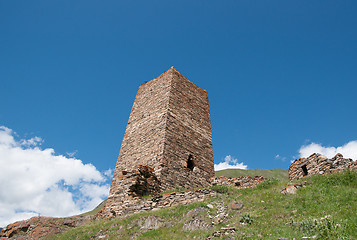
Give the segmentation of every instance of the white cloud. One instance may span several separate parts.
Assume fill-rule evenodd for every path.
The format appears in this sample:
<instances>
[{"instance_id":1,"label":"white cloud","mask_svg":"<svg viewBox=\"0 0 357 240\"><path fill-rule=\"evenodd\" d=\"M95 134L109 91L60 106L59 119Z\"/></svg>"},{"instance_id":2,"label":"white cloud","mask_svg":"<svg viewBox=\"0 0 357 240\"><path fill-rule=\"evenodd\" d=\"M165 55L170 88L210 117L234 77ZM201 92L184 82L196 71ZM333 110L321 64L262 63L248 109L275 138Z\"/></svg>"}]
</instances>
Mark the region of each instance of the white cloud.
<instances>
[{"instance_id":1,"label":"white cloud","mask_svg":"<svg viewBox=\"0 0 357 240\"><path fill-rule=\"evenodd\" d=\"M216 172L217 171L227 169L247 169L248 166L243 163L238 163L238 159L235 158L230 155L229 155L225 157L224 162L221 162L217 164L214 164L214 168Z\"/></svg>"},{"instance_id":2,"label":"white cloud","mask_svg":"<svg viewBox=\"0 0 357 240\"><path fill-rule=\"evenodd\" d=\"M109 169L103 172L103 174L109 178L110 179L112 179L113 175L113 171L110 167Z\"/></svg>"},{"instance_id":3,"label":"white cloud","mask_svg":"<svg viewBox=\"0 0 357 240\"><path fill-rule=\"evenodd\" d=\"M345 158L350 158L354 160L357 160L357 141L355 140L349 142L342 146L336 147L326 147L316 143L311 143L307 145L302 146L299 151L300 157L307 157L314 153L319 153L326 156L326 157L330 158L334 157L337 153L341 153Z\"/></svg>"},{"instance_id":4,"label":"white cloud","mask_svg":"<svg viewBox=\"0 0 357 240\"><path fill-rule=\"evenodd\" d=\"M67 155L72 158L78 153L78 150L73 151L75 152L66 152Z\"/></svg>"},{"instance_id":5,"label":"white cloud","mask_svg":"<svg viewBox=\"0 0 357 240\"><path fill-rule=\"evenodd\" d=\"M284 162L288 159L285 157L283 157L278 154L275 156L275 159L280 160L283 162Z\"/></svg>"},{"instance_id":6,"label":"white cloud","mask_svg":"<svg viewBox=\"0 0 357 240\"><path fill-rule=\"evenodd\" d=\"M41 145L43 141L42 138L35 136L35 137L28 139L22 139L20 142L20 144L26 147L37 146L37 145Z\"/></svg>"},{"instance_id":7,"label":"white cloud","mask_svg":"<svg viewBox=\"0 0 357 240\"><path fill-rule=\"evenodd\" d=\"M62 155L56 155L54 149L49 148L41 150L38 146L44 141L38 137L27 139L15 140L13 130L0 125L0 226L4 226L14 221L20 220L39 215L59 217L78 214L92 209L107 197L109 189L106 176L102 174L91 164L84 164L81 160L74 158L68 158Z\"/></svg>"}]
</instances>

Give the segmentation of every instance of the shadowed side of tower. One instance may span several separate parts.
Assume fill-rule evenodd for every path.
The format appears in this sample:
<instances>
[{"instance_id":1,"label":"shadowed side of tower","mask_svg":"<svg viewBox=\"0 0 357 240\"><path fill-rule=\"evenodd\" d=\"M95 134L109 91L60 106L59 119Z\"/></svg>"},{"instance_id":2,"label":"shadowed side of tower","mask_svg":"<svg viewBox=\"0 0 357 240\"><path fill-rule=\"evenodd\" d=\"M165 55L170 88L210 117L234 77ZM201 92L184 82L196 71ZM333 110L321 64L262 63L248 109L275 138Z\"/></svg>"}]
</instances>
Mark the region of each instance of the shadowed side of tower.
<instances>
[{"instance_id":1,"label":"shadowed side of tower","mask_svg":"<svg viewBox=\"0 0 357 240\"><path fill-rule=\"evenodd\" d=\"M206 91L201 89L186 78L172 67L160 76L140 86L133 105L116 165L109 195L105 209L115 215L119 213L130 204L132 204L132 199L138 198L145 195L177 187L191 188L209 185L209 179L214 176L214 169L211 130L208 96Z\"/></svg>"},{"instance_id":2,"label":"shadowed side of tower","mask_svg":"<svg viewBox=\"0 0 357 240\"><path fill-rule=\"evenodd\" d=\"M163 190L174 186L178 186L187 188L194 187L205 186L209 184L209 179L214 176L214 170L211 129L208 96L207 92L194 84L173 68L171 73L172 77L169 98L169 106L167 112L167 121L165 133L165 142L162 163L162 168L160 176Z\"/></svg>"}]
</instances>

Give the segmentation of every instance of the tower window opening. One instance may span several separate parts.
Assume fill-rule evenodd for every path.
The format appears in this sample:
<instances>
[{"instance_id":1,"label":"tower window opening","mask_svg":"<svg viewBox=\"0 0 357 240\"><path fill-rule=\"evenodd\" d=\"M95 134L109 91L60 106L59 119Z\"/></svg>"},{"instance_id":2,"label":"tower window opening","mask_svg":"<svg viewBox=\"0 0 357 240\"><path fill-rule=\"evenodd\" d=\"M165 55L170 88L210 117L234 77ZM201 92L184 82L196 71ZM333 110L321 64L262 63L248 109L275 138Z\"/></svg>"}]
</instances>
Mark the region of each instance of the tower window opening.
<instances>
[{"instance_id":1,"label":"tower window opening","mask_svg":"<svg viewBox=\"0 0 357 240\"><path fill-rule=\"evenodd\" d=\"M194 169L195 165L193 160L193 156L190 154L187 161L187 168L191 170L192 171Z\"/></svg>"},{"instance_id":2,"label":"tower window opening","mask_svg":"<svg viewBox=\"0 0 357 240\"><path fill-rule=\"evenodd\" d=\"M303 171L303 176L309 175L308 174L308 172L307 167L308 166L304 165L301 167Z\"/></svg>"}]
</instances>

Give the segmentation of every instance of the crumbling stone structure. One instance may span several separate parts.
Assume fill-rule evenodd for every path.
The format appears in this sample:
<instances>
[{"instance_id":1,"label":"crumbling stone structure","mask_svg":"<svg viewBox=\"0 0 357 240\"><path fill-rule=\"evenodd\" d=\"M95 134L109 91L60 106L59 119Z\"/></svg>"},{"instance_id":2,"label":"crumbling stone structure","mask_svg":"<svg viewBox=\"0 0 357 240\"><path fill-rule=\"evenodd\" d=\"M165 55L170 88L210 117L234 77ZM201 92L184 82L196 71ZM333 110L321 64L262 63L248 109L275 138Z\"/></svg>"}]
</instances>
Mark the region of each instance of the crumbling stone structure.
<instances>
[{"instance_id":1,"label":"crumbling stone structure","mask_svg":"<svg viewBox=\"0 0 357 240\"><path fill-rule=\"evenodd\" d=\"M253 188L265 180L264 177L260 176L250 177L252 176L241 176L236 178L232 177L231 177L219 176L221 177L217 177L211 178L211 184L213 185L228 186L240 189L249 188Z\"/></svg>"},{"instance_id":2,"label":"crumbling stone structure","mask_svg":"<svg viewBox=\"0 0 357 240\"><path fill-rule=\"evenodd\" d=\"M128 214L139 213L137 212L156 210L163 208L180 205L189 204L195 202L203 201L210 197L216 197L220 192L220 190L215 190L208 188L200 188L195 190L186 190L177 192L163 193L155 194L149 198L142 198L138 197L126 198L122 201L120 207L113 207L108 211L110 209L102 209L96 217L103 218L111 218L117 216L122 216ZM210 185L229 186L238 189L253 188L265 180L262 176L257 176L253 177L247 176L238 177L238 178L219 176L221 177L212 177L210 180Z\"/></svg>"},{"instance_id":3,"label":"crumbling stone structure","mask_svg":"<svg viewBox=\"0 0 357 240\"><path fill-rule=\"evenodd\" d=\"M307 158L300 158L295 160L289 167L288 171L290 180L300 179L301 178L307 176L319 174L324 174L343 170L350 169L357 169L357 161L355 162L351 159L343 158L343 155L339 153L334 156L334 157L330 159L318 153L315 153Z\"/></svg>"},{"instance_id":4,"label":"crumbling stone structure","mask_svg":"<svg viewBox=\"0 0 357 240\"><path fill-rule=\"evenodd\" d=\"M183 188L192 188L210 185L210 178L214 176L214 167L209 105L207 91L203 90L187 79L173 67L158 77L141 85L137 93L131 112L116 165L107 203L102 212L110 213L116 216L127 204L132 205L133 201L144 195L154 194L164 190L172 189L176 187Z\"/></svg>"}]
</instances>

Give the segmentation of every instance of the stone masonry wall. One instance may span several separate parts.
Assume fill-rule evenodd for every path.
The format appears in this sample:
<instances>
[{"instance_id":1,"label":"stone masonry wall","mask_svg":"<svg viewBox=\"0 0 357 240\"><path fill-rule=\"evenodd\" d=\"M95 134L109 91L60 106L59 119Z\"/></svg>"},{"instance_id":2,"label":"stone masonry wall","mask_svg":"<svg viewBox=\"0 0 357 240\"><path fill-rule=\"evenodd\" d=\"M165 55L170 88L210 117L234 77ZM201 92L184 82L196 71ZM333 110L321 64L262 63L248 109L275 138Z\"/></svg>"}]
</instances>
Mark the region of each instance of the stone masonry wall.
<instances>
[{"instance_id":1,"label":"stone masonry wall","mask_svg":"<svg viewBox=\"0 0 357 240\"><path fill-rule=\"evenodd\" d=\"M301 158L297 159L290 165L288 170L289 174L289 179L292 180L299 179L303 177L313 175L320 174L324 174L347 169L357 169L357 161L355 162L351 159L343 158L342 154L338 154L330 159L320 154L315 153L306 158Z\"/></svg>"},{"instance_id":2,"label":"stone masonry wall","mask_svg":"<svg viewBox=\"0 0 357 240\"><path fill-rule=\"evenodd\" d=\"M166 124L169 92L171 80L161 81L160 77L140 86L135 99L128 122L115 169L111 186L109 198L119 190L120 186L122 171L130 171L135 169L140 165L148 165L156 170L159 169L160 161L162 157L164 145L164 140Z\"/></svg>"},{"instance_id":3,"label":"stone masonry wall","mask_svg":"<svg viewBox=\"0 0 357 240\"><path fill-rule=\"evenodd\" d=\"M236 178L221 176L219 177L217 177L211 178L211 184L214 185L227 186L234 187L239 189L250 188L256 187L257 185L265 180L264 177L260 176L250 177L252 176L243 176Z\"/></svg>"},{"instance_id":4,"label":"stone masonry wall","mask_svg":"<svg viewBox=\"0 0 357 240\"><path fill-rule=\"evenodd\" d=\"M177 187L191 188L209 185L209 179L214 176L212 142L208 96L206 91L201 89L187 79L173 67L158 77L140 86L133 105L116 165L105 211L112 212L119 211L116 206L123 203L128 199L149 193L153 193ZM150 190L144 190L150 186Z\"/></svg>"},{"instance_id":5,"label":"stone masonry wall","mask_svg":"<svg viewBox=\"0 0 357 240\"><path fill-rule=\"evenodd\" d=\"M167 125L165 136L165 144L163 156L162 168L160 177L162 185L166 188L173 186L178 186L188 188L204 186L209 184L209 179L214 176L214 170L210 116L208 97L207 91L201 89L187 79L177 71L172 71L172 83L169 98L169 103ZM191 169L188 165L189 158L192 163Z\"/></svg>"}]
</instances>

